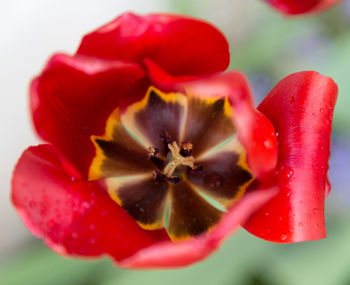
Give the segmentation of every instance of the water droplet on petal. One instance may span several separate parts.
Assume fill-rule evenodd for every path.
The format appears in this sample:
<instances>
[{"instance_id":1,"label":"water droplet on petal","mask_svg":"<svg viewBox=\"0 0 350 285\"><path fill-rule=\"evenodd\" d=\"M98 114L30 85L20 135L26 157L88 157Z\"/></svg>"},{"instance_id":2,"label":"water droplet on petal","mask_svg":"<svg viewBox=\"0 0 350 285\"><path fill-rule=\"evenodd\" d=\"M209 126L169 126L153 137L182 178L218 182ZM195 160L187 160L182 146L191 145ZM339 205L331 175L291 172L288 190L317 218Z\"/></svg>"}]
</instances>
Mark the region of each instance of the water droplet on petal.
<instances>
[{"instance_id":1,"label":"water droplet on petal","mask_svg":"<svg viewBox=\"0 0 350 285\"><path fill-rule=\"evenodd\" d=\"M96 229L96 225L94 224L90 224L89 226L90 230L95 230Z\"/></svg>"},{"instance_id":2,"label":"water droplet on petal","mask_svg":"<svg viewBox=\"0 0 350 285\"><path fill-rule=\"evenodd\" d=\"M273 147L273 143L269 140L265 140L264 143L265 148L270 149L274 148Z\"/></svg>"},{"instance_id":3,"label":"water droplet on petal","mask_svg":"<svg viewBox=\"0 0 350 285\"><path fill-rule=\"evenodd\" d=\"M301 222L299 222L298 226L301 227L303 227L303 223Z\"/></svg>"},{"instance_id":4,"label":"water droplet on petal","mask_svg":"<svg viewBox=\"0 0 350 285\"><path fill-rule=\"evenodd\" d=\"M308 220L309 219L311 219L311 214L309 212L307 215Z\"/></svg>"},{"instance_id":5,"label":"water droplet on petal","mask_svg":"<svg viewBox=\"0 0 350 285\"><path fill-rule=\"evenodd\" d=\"M34 209L36 206L37 205L35 201L30 201L29 203L29 207L32 209Z\"/></svg>"},{"instance_id":6,"label":"water droplet on petal","mask_svg":"<svg viewBox=\"0 0 350 285\"><path fill-rule=\"evenodd\" d=\"M82 207L86 209L90 208L90 204L87 202L83 202L82 205Z\"/></svg>"},{"instance_id":7,"label":"water droplet on petal","mask_svg":"<svg viewBox=\"0 0 350 285\"><path fill-rule=\"evenodd\" d=\"M285 173L285 177L289 179L290 178L294 175L294 171L292 169L288 169Z\"/></svg>"},{"instance_id":8,"label":"water droplet on petal","mask_svg":"<svg viewBox=\"0 0 350 285\"><path fill-rule=\"evenodd\" d=\"M285 241L287 239L287 235L283 234L281 234L281 237L280 237L282 241Z\"/></svg>"},{"instance_id":9,"label":"water droplet on petal","mask_svg":"<svg viewBox=\"0 0 350 285\"><path fill-rule=\"evenodd\" d=\"M324 111L323 107L322 109L321 107L320 112L323 113Z\"/></svg>"},{"instance_id":10,"label":"water droplet on petal","mask_svg":"<svg viewBox=\"0 0 350 285\"><path fill-rule=\"evenodd\" d=\"M71 235L73 239L74 237L74 239L78 238L78 233L77 232L73 232Z\"/></svg>"},{"instance_id":11,"label":"water droplet on petal","mask_svg":"<svg viewBox=\"0 0 350 285\"><path fill-rule=\"evenodd\" d=\"M269 216L270 214L271 213L267 212L266 211L265 216Z\"/></svg>"},{"instance_id":12,"label":"water droplet on petal","mask_svg":"<svg viewBox=\"0 0 350 285\"><path fill-rule=\"evenodd\" d=\"M314 214L317 214L318 211L317 208L314 208L313 211Z\"/></svg>"}]
</instances>

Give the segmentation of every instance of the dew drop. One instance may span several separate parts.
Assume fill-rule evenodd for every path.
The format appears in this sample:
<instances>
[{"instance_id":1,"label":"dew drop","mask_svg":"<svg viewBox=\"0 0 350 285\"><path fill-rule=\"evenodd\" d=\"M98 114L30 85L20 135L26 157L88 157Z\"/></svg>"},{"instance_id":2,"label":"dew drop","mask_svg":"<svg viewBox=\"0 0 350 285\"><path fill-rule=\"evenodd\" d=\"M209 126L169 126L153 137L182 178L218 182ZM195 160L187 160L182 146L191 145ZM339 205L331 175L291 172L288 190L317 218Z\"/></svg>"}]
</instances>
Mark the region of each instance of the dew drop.
<instances>
[{"instance_id":1,"label":"dew drop","mask_svg":"<svg viewBox=\"0 0 350 285\"><path fill-rule=\"evenodd\" d=\"M318 211L317 208L314 208L313 211L314 214L317 214Z\"/></svg>"},{"instance_id":2,"label":"dew drop","mask_svg":"<svg viewBox=\"0 0 350 285\"><path fill-rule=\"evenodd\" d=\"M298 226L301 227L303 227L303 223L301 222L299 222Z\"/></svg>"},{"instance_id":3,"label":"dew drop","mask_svg":"<svg viewBox=\"0 0 350 285\"><path fill-rule=\"evenodd\" d=\"M283 219L283 217L281 215L279 218L279 221L282 221Z\"/></svg>"},{"instance_id":4,"label":"dew drop","mask_svg":"<svg viewBox=\"0 0 350 285\"><path fill-rule=\"evenodd\" d=\"M37 205L35 201L30 201L29 203L29 207L32 209L34 209L36 206Z\"/></svg>"},{"instance_id":5,"label":"dew drop","mask_svg":"<svg viewBox=\"0 0 350 285\"><path fill-rule=\"evenodd\" d=\"M88 209L90 208L90 204L87 202L83 202L82 205L83 208Z\"/></svg>"},{"instance_id":6,"label":"dew drop","mask_svg":"<svg viewBox=\"0 0 350 285\"><path fill-rule=\"evenodd\" d=\"M92 231L96 229L96 225L94 224L90 224L89 227L91 231L92 229Z\"/></svg>"},{"instance_id":7,"label":"dew drop","mask_svg":"<svg viewBox=\"0 0 350 285\"><path fill-rule=\"evenodd\" d=\"M322 107L320 110L320 113L324 113L324 109Z\"/></svg>"},{"instance_id":8,"label":"dew drop","mask_svg":"<svg viewBox=\"0 0 350 285\"><path fill-rule=\"evenodd\" d=\"M211 188L221 187L222 185L223 180L222 176L217 173L214 172L214 173L209 174L204 177L204 183L206 187Z\"/></svg>"},{"instance_id":9,"label":"dew drop","mask_svg":"<svg viewBox=\"0 0 350 285\"><path fill-rule=\"evenodd\" d=\"M71 176L70 179L72 182L76 181L76 178L73 176Z\"/></svg>"},{"instance_id":10,"label":"dew drop","mask_svg":"<svg viewBox=\"0 0 350 285\"><path fill-rule=\"evenodd\" d=\"M283 234L281 234L281 237L280 237L282 241L285 241L287 239L287 235Z\"/></svg>"},{"instance_id":11,"label":"dew drop","mask_svg":"<svg viewBox=\"0 0 350 285\"><path fill-rule=\"evenodd\" d=\"M73 232L71 235L73 239L74 237L74 239L78 238L78 233L77 232Z\"/></svg>"},{"instance_id":12,"label":"dew drop","mask_svg":"<svg viewBox=\"0 0 350 285\"><path fill-rule=\"evenodd\" d=\"M265 212L265 216L269 216L271 214L269 212Z\"/></svg>"},{"instance_id":13,"label":"dew drop","mask_svg":"<svg viewBox=\"0 0 350 285\"><path fill-rule=\"evenodd\" d=\"M264 143L265 148L270 149L274 148L273 147L273 143L269 140L265 140Z\"/></svg>"},{"instance_id":14,"label":"dew drop","mask_svg":"<svg viewBox=\"0 0 350 285\"><path fill-rule=\"evenodd\" d=\"M285 177L289 179L294 175L294 171L292 169L288 169L287 171L286 169L285 176Z\"/></svg>"},{"instance_id":15,"label":"dew drop","mask_svg":"<svg viewBox=\"0 0 350 285\"><path fill-rule=\"evenodd\" d=\"M94 238L90 238L89 241L89 243L93 245L96 244L96 239Z\"/></svg>"},{"instance_id":16,"label":"dew drop","mask_svg":"<svg viewBox=\"0 0 350 285\"><path fill-rule=\"evenodd\" d=\"M311 214L309 212L307 215L308 220L309 219L311 219Z\"/></svg>"}]
</instances>

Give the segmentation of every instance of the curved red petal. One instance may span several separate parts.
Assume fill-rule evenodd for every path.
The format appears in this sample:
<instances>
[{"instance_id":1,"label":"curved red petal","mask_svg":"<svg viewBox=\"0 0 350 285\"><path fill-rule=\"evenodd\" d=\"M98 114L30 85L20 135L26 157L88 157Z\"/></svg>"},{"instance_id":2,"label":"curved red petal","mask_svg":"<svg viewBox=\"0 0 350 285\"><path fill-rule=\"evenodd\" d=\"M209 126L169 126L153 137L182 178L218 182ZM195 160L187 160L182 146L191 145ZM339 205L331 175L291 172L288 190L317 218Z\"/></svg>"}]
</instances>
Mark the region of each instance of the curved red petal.
<instances>
[{"instance_id":1,"label":"curved red petal","mask_svg":"<svg viewBox=\"0 0 350 285\"><path fill-rule=\"evenodd\" d=\"M270 121L261 113L253 108L252 104L251 89L245 76L241 73L237 71L231 71L224 74L204 78L194 81L184 83L181 87L190 89L193 92L202 96L221 96L226 95L234 109L234 116L233 118L238 129L238 136L247 152L247 156L248 164L256 177L260 176L275 168L277 161L277 142L274 128Z\"/></svg>"},{"instance_id":2,"label":"curved red petal","mask_svg":"<svg viewBox=\"0 0 350 285\"><path fill-rule=\"evenodd\" d=\"M88 182L73 178L66 173L59 154L54 147L47 145L40 145L36 147L31 147L24 152L17 165L13 174L12 185L12 201L26 226L37 236L43 239L48 246L59 254L67 255L94 256L99 256L107 253L117 260L121 260L154 243L153 239L148 233L141 229L131 217L109 197L102 187L95 182Z\"/></svg>"},{"instance_id":3,"label":"curved red petal","mask_svg":"<svg viewBox=\"0 0 350 285\"><path fill-rule=\"evenodd\" d=\"M278 133L278 166L274 178L280 189L279 194L257 212L247 224L246 229L253 234L270 241L279 242L296 242L324 238L326 234L324 218L324 201L326 192L330 189L327 176L328 164L330 153L330 141L333 111L337 95L337 87L332 79L312 71L306 71L293 74L280 81L277 85L268 95L258 108L263 113L270 119Z\"/></svg>"},{"instance_id":4,"label":"curved red petal","mask_svg":"<svg viewBox=\"0 0 350 285\"><path fill-rule=\"evenodd\" d=\"M81 56L71 57L60 53L51 58L42 74L33 80L30 91L31 106L34 124L37 132L44 140L53 144L68 158L83 175L87 174L88 168L95 150L90 139L91 134L97 135L103 134L107 117L118 106L123 106L141 98L146 93L146 87L139 84L143 82L144 73L140 66L135 64L117 61L108 61Z\"/></svg>"},{"instance_id":5,"label":"curved red petal","mask_svg":"<svg viewBox=\"0 0 350 285\"><path fill-rule=\"evenodd\" d=\"M281 12L287 15L292 15L303 14L313 12L319 12L328 8L332 5L333 5L339 2L341 0L264 0L273 6L275 8Z\"/></svg>"},{"instance_id":6,"label":"curved red petal","mask_svg":"<svg viewBox=\"0 0 350 285\"><path fill-rule=\"evenodd\" d=\"M116 59L132 61L141 63L144 58L148 58L155 62L171 74L176 75L197 75L208 74L226 69L229 63L229 53L228 44L224 36L215 28L211 25L202 21L182 16L162 14L156 14L143 16L139 16L131 13L126 13L116 19L84 37L76 54L80 54L109 59Z\"/></svg>"},{"instance_id":7,"label":"curved red petal","mask_svg":"<svg viewBox=\"0 0 350 285\"><path fill-rule=\"evenodd\" d=\"M185 266L201 260L205 258L216 250L224 240L230 236L253 212L264 204L276 194L276 189L271 189L257 190L246 195L233 207L209 233L190 240L175 243L171 242L163 242L153 246L141 250L134 255L120 262L120 265L127 268L164 268Z\"/></svg>"}]
</instances>

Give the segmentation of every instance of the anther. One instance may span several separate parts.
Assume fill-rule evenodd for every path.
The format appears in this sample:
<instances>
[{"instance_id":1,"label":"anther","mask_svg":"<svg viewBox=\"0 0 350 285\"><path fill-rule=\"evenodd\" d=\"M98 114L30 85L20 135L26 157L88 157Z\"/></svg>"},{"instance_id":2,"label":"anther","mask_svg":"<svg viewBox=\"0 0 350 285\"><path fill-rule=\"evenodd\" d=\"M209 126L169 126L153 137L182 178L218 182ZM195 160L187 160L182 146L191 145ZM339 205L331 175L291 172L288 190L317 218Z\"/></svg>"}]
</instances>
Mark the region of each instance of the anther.
<instances>
[{"instance_id":1,"label":"anther","mask_svg":"<svg viewBox=\"0 0 350 285\"><path fill-rule=\"evenodd\" d=\"M164 163L163 159L160 158L156 156L159 152L159 149L152 147L148 147L148 152L149 160L153 162L157 167L158 169L162 169L164 167Z\"/></svg>"},{"instance_id":2,"label":"anther","mask_svg":"<svg viewBox=\"0 0 350 285\"><path fill-rule=\"evenodd\" d=\"M182 145L180 153L182 156L187 157L192 155L193 144L189 142L185 142L187 143L182 143Z\"/></svg>"},{"instance_id":3,"label":"anther","mask_svg":"<svg viewBox=\"0 0 350 285\"><path fill-rule=\"evenodd\" d=\"M166 181L166 176L157 170L156 170L154 171L153 172L153 178L156 184L158 184L164 181Z\"/></svg>"},{"instance_id":4,"label":"anther","mask_svg":"<svg viewBox=\"0 0 350 285\"><path fill-rule=\"evenodd\" d=\"M173 143L174 141L170 135L165 131L162 131L161 135L160 136L161 140L165 143L166 146L169 144Z\"/></svg>"},{"instance_id":5,"label":"anther","mask_svg":"<svg viewBox=\"0 0 350 285\"><path fill-rule=\"evenodd\" d=\"M179 183L180 181L180 177L176 176L171 176L173 177L167 177L166 180L175 184Z\"/></svg>"},{"instance_id":6,"label":"anther","mask_svg":"<svg viewBox=\"0 0 350 285\"><path fill-rule=\"evenodd\" d=\"M193 167L190 171L190 174L201 174L203 171L203 166L199 166L194 168Z\"/></svg>"},{"instance_id":7,"label":"anther","mask_svg":"<svg viewBox=\"0 0 350 285\"><path fill-rule=\"evenodd\" d=\"M148 151L149 157L155 156L159 153L159 149L152 147L148 147Z\"/></svg>"}]
</instances>

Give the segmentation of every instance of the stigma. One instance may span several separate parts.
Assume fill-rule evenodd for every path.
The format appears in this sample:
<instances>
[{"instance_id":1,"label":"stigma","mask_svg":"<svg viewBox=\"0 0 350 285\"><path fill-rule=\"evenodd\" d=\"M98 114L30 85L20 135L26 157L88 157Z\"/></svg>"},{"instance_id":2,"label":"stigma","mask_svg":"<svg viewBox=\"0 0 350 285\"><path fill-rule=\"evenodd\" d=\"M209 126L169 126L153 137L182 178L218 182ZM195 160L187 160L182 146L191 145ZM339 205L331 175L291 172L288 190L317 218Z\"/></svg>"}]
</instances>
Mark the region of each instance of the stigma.
<instances>
[{"instance_id":1,"label":"stigma","mask_svg":"<svg viewBox=\"0 0 350 285\"><path fill-rule=\"evenodd\" d=\"M178 146L176 142L175 141L170 144L168 144L168 147L171 153L171 159L167 165L165 167L163 171L164 175L165 175L169 178L171 177L177 167L182 165L190 167L192 169L194 168L194 164L195 160L193 156L185 156L181 155L179 146Z\"/></svg>"}]
</instances>

